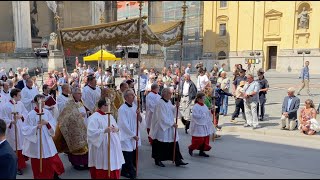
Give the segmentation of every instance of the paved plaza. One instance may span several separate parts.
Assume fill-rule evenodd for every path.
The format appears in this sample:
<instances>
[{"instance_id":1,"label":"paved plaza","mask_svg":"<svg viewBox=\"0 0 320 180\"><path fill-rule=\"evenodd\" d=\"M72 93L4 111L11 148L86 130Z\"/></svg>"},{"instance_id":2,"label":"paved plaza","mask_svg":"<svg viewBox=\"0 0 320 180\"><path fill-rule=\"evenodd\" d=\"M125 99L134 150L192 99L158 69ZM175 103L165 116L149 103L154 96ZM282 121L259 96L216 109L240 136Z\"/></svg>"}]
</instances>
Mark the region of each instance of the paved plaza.
<instances>
[{"instance_id":1,"label":"paved plaza","mask_svg":"<svg viewBox=\"0 0 320 180\"><path fill-rule=\"evenodd\" d=\"M228 116L220 116L220 125L222 125L222 131L218 132L223 137L211 143L213 148L208 152L210 158L199 157L196 150L192 158L188 153L188 147L191 141L191 136L184 133L184 128L180 120L179 123L180 148L185 161L190 164L185 167L176 167L169 161L163 163L167 166L163 168L155 165L151 155L151 147L148 143L146 131L141 129L142 140L142 145L139 150L139 162L138 179L155 178L167 179L180 178L190 178L194 179L209 178L297 178L320 178L319 164L320 158L319 154L320 150L320 138L319 134L312 136L303 135L296 131L291 132L279 130L279 120L282 102L288 87L294 87L298 90L300 81L297 74L285 74L273 72L266 72L265 76L269 82L270 86L267 96L266 111L266 116L265 121L261 122L262 128L253 130L249 128L243 128L243 122L240 118L236 119L239 123L235 124L230 122L231 114L234 110L234 98L229 98ZM304 107L304 101L308 98L313 99L317 108L320 101L320 84L318 80L320 75L311 75L310 84L312 97L306 95L306 91L302 91L300 97L301 103L300 107ZM65 167L65 173L60 177L66 179L85 179L90 178L89 171L78 171L73 169L66 155L60 154ZM29 160L27 167L23 176L17 176L18 179L27 178L32 178L32 172ZM121 81L118 77L116 85ZM195 82L195 77L193 74L192 78Z\"/></svg>"}]
</instances>

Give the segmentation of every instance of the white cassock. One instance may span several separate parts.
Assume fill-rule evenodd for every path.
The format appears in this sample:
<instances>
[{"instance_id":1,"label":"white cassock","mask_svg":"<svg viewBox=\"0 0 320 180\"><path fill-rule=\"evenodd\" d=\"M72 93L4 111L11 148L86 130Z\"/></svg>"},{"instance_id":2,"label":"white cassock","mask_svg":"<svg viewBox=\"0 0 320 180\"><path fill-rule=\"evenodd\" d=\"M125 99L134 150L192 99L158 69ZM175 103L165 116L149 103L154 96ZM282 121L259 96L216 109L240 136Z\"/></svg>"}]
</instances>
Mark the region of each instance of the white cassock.
<instances>
[{"instance_id":1,"label":"white cassock","mask_svg":"<svg viewBox=\"0 0 320 180\"><path fill-rule=\"evenodd\" d=\"M103 133L108 126L108 115L103 115L98 112L96 112L89 117L89 123L87 129L87 135L89 151L88 158L88 167L94 167L98 169L108 170L108 133ZM110 132L110 153L111 171L120 169L125 162L121 148L119 132L115 133ZM110 117L110 126L118 127L114 118L111 114Z\"/></svg>"},{"instance_id":2,"label":"white cassock","mask_svg":"<svg viewBox=\"0 0 320 180\"><path fill-rule=\"evenodd\" d=\"M39 150L40 146L40 129L36 129L39 121L39 117L36 112L37 111L33 110L28 113L27 118L26 118L24 127L22 128L22 132L25 137L25 141L24 141L22 154L28 157L40 159L40 154ZM45 158L53 157L56 153L57 155L57 150L55 145L53 139L52 139L55 134L56 125L56 121L48 110L44 109L43 108L44 115L42 115L42 119L48 121L51 127L49 130L46 125L42 126L42 146L43 150L42 157Z\"/></svg>"},{"instance_id":3,"label":"white cassock","mask_svg":"<svg viewBox=\"0 0 320 180\"><path fill-rule=\"evenodd\" d=\"M5 98L7 97L0 94L0 107L1 107L9 101L9 99ZM10 97L10 99L11 99L11 98ZM0 113L0 115L1 115L1 114Z\"/></svg>"},{"instance_id":4,"label":"white cassock","mask_svg":"<svg viewBox=\"0 0 320 180\"><path fill-rule=\"evenodd\" d=\"M69 97L67 97L62 94L60 95L58 95L57 100L57 106L59 113L60 114L63 110L65 107L65 106L69 99Z\"/></svg>"},{"instance_id":5,"label":"white cassock","mask_svg":"<svg viewBox=\"0 0 320 180\"><path fill-rule=\"evenodd\" d=\"M2 90L0 94L1 96L6 97L7 100L9 101L11 98L10 94L11 90L8 90L8 92L4 92L4 90Z\"/></svg>"},{"instance_id":6,"label":"white cassock","mask_svg":"<svg viewBox=\"0 0 320 180\"><path fill-rule=\"evenodd\" d=\"M33 102L35 96L39 94L38 90L35 88L34 87L30 89L26 86L22 89L21 94L21 101L24 105L28 112L29 112L35 108L35 103L32 103L32 100Z\"/></svg>"},{"instance_id":7,"label":"white cassock","mask_svg":"<svg viewBox=\"0 0 320 180\"><path fill-rule=\"evenodd\" d=\"M82 91L82 97L84 105L92 112L94 112L97 103L101 97L101 89L98 87L93 89L88 85L84 87Z\"/></svg>"},{"instance_id":8,"label":"white cassock","mask_svg":"<svg viewBox=\"0 0 320 180\"><path fill-rule=\"evenodd\" d=\"M24 121L27 117L28 113L22 102L18 101L14 106L12 101L9 102L2 106L3 108L1 109L2 113L2 117L5 122L6 122L7 126L6 134L6 138L8 142L11 146L14 151L16 146L15 139L15 129L14 124L11 124L11 123L14 119L14 115L11 113L15 111L19 113L18 114L23 116L23 118L18 119L17 124L17 141L18 147L17 145L18 150L22 150L23 143L24 141L24 137L22 133L22 129L25 123L24 122Z\"/></svg>"},{"instance_id":9,"label":"white cassock","mask_svg":"<svg viewBox=\"0 0 320 180\"><path fill-rule=\"evenodd\" d=\"M169 99L166 103L164 99L160 99L155 107L154 113L153 114L153 118L151 124L150 134L149 134L152 139L156 139L161 142L174 142L174 136L175 128L172 126L175 122L175 118L176 106L172 105L171 101ZM180 140L179 139L178 130L176 136L176 141Z\"/></svg>"},{"instance_id":10,"label":"white cassock","mask_svg":"<svg viewBox=\"0 0 320 180\"><path fill-rule=\"evenodd\" d=\"M151 124L152 118L154 111L155 107L160 99L161 99L161 96L160 95L153 92L150 92L146 97L146 114L145 119L146 123L146 127L150 129L151 128Z\"/></svg>"},{"instance_id":11,"label":"white cassock","mask_svg":"<svg viewBox=\"0 0 320 180\"><path fill-rule=\"evenodd\" d=\"M197 102L192 109L192 114L190 124L190 129L189 131L191 136L199 137L203 137L208 136L215 132L215 129L212 120L213 119L212 116L211 112L206 105L201 106Z\"/></svg>"},{"instance_id":12,"label":"white cassock","mask_svg":"<svg viewBox=\"0 0 320 180\"><path fill-rule=\"evenodd\" d=\"M120 107L118 111L118 124L120 131L120 136L122 151L126 151L131 152L136 149L136 141L132 138L136 136L137 117L136 113L137 109L137 106L133 103L132 107L130 107L125 103L120 106ZM141 137L140 139L139 137L138 146L141 146ZM138 136L140 137L140 129L139 127Z\"/></svg>"}]
</instances>

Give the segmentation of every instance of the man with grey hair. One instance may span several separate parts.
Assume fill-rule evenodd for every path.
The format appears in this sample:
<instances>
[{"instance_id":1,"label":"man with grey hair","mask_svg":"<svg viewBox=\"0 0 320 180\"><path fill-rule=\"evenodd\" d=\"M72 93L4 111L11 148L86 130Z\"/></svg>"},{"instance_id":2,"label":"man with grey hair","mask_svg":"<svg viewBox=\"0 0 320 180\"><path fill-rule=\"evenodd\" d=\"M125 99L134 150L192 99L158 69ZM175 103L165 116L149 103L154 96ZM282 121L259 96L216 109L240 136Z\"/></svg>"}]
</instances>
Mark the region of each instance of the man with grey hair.
<instances>
[{"instance_id":1,"label":"man with grey hair","mask_svg":"<svg viewBox=\"0 0 320 180\"><path fill-rule=\"evenodd\" d=\"M295 89L292 87L290 87L287 91L288 96L285 97L282 106L281 127L282 130L289 130L291 131L297 128L297 112L299 108L300 103L300 99L299 98L295 96Z\"/></svg>"},{"instance_id":2,"label":"man with grey hair","mask_svg":"<svg viewBox=\"0 0 320 180\"><path fill-rule=\"evenodd\" d=\"M11 89L15 88L13 86L14 84L12 79L8 79L7 81L9 85L9 89L11 92Z\"/></svg>"},{"instance_id":3,"label":"man with grey hair","mask_svg":"<svg viewBox=\"0 0 320 180\"><path fill-rule=\"evenodd\" d=\"M173 153L174 145L174 140L175 130L178 126L175 121L175 114L176 108L170 101L172 93L169 87L162 90L162 98L158 102L155 108L151 125L150 135L153 140L152 145L152 158L154 158L156 166L165 167L165 165L160 161L173 160L174 152L175 154L175 159L174 159L176 166L186 165L189 164L182 161L183 158L180 152L179 145L179 139L178 132L176 132L176 147ZM175 105L179 106L179 102L177 100Z\"/></svg>"},{"instance_id":4,"label":"man with grey hair","mask_svg":"<svg viewBox=\"0 0 320 180\"><path fill-rule=\"evenodd\" d=\"M63 110L66 104L69 99L69 95L71 92L70 85L66 83L62 85L62 92L59 96L58 94L57 101L57 105L59 113L60 114Z\"/></svg>"},{"instance_id":5,"label":"man with grey hair","mask_svg":"<svg viewBox=\"0 0 320 180\"><path fill-rule=\"evenodd\" d=\"M255 79L254 78L252 74L248 74L247 77L247 81L243 88L244 90L244 102L246 118L246 122L243 127L247 127L252 126L253 128L254 129L262 127L259 125L257 113L257 105L259 101L259 97L258 95L260 88L260 86L258 82L253 80Z\"/></svg>"},{"instance_id":6,"label":"man with grey hair","mask_svg":"<svg viewBox=\"0 0 320 180\"><path fill-rule=\"evenodd\" d=\"M135 98L135 95L132 89L129 89L124 92L125 103L119 108L118 113L118 125L120 132L120 141L123 154L126 163L122 165L121 175L128 178L132 179L136 179L136 171L135 167L136 163L136 141L138 141L138 146L141 146L140 132L139 130L137 134L137 121L142 122L142 118L139 110L137 106L134 102ZM138 121L137 119L138 116Z\"/></svg>"},{"instance_id":7,"label":"man with grey hair","mask_svg":"<svg viewBox=\"0 0 320 180\"><path fill-rule=\"evenodd\" d=\"M158 94L159 90L159 85L155 83L151 85L151 91L146 97L146 115L145 117L147 129L148 136L150 131L151 125L151 124L153 117L154 110L156 105L161 98L162 97ZM148 137L149 143L152 144L152 139L149 135Z\"/></svg>"}]
</instances>

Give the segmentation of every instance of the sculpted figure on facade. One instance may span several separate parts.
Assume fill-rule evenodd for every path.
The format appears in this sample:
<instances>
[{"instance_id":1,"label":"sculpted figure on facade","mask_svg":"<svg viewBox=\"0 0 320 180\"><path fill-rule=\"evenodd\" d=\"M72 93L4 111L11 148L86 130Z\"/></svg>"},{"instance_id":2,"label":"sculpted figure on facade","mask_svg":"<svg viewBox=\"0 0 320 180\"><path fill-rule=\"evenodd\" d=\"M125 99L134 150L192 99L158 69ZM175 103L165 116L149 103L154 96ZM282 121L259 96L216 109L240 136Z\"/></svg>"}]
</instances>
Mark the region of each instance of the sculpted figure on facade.
<instances>
[{"instance_id":1,"label":"sculpted figure on facade","mask_svg":"<svg viewBox=\"0 0 320 180\"><path fill-rule=\"evenodd\" d=\"M301 29L308 29L309 21L309 17L308 12L304 6L301 12L298 16L299 21L298 28Z\"/></svg>"}]
</instances>

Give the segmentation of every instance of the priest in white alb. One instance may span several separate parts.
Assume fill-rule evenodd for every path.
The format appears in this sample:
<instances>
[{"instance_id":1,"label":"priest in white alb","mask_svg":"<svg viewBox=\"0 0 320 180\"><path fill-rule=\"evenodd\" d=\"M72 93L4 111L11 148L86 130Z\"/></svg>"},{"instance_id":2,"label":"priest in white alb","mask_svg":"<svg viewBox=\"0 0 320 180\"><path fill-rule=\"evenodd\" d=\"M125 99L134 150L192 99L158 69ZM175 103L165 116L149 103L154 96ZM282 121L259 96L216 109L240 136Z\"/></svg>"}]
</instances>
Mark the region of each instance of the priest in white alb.
<instances>
[{"instance_id":1,"label":"priest in white alb","mask_svg":"<svg viewBox=\"0 0 320 180\"><path fill-rule=\"evenodd\" d=\"M64 108L66 104L69 100L69 94L71 93L70 86L70 85L66 83L62 85L61 90L62 88L62 92L57 98L57 105L59 113L60 114Z\"/></svg>"},{"instance_id":2,"label":"priest in white alb","mask_svg":"<svg viewBox=\"0 0 320 180\"><path fill-rule=\"evenodd\" d=\"M10 100L11 99L10 92L9 83L8 82L4 82L3 84L3 88L0 93L0 95L6 97L7 100Z\"/></svg>"},{"instance_id":3,"label":"priest in white alb","mask_svg":"<svg viewBox=\"0 0 320 180\"><path fill-rule=\"evenodd\" d=\"M124 95L125 103L119 108L118 113L118 123L120 131L121 144L123 155L125 159L125 163L122 167L121 174L123 176L132 179L136 179L136 143L138 140L138 146L141 146L140 133L139 130L137 136L137 116L139 121L139 125L142 121L142 118L138 109L134 102L135 98L135 95L132 89L127 89L129 90L124 91Z\"/></svg>"},{"instance_id":4,"label":"priest in white alb","mask_svg":"<svg viewBox=\"0 0 320 180\"><path fill-rule=\"evenodd\" d=\"M58 155L56 147L52 138L55 135L56 121L48 110L44 109L44 96L39 94L34 97L34 102L38 102L41 101L41 103L35 103L36 107L28 113L25 123L24 127L22 128L22 132L25 138L22 150L22 154L30 158L31 158L31 163L33 174L34 179L58 179L60 175L64 172L64 167L62 161ZM40 144L41 142L43 150L42 153L42 172L40 172ZM42 112L44 113L41 118L42 120L40 124L38 113ZM42 141L40 142L40 130L42 134Z\"/></svg>"},{"instance_id":5,"label":"priest in white alb","mask_svg":"<svg viewBox=\"0 0 320 180\"><path fill-rule=\"evenodd\" d=\"M119 133L119 128L114 118L110 113L110 126L108 126L108 115L104 112L108 112L108 106L106 100L102 99L98 101L98 110L89 117L89 121L87 129L87 135L89 151L89 160L90 174L92 179L120 179L120 170L123 164L125 163L121 148ZM112 167L108 167L108 132L110 132L110 166ZM110 178L108 175L108 170L110 168Z\"/></svg>"},{"instance_id":6,"label":"priest in white alb","mask_svg":"<svg viewBox=\"0 0 320 180\"><path fill-rule=\"evenodd\" d=\"M147 130L148 136L149 134L151 125L152 118L154 111L156 105L161 98L162 97L158 94L159 90L159 85L155 83L151 85L151 91L146 97L146 114L145 118ZM149 143L152 144L152 138L149 136L148 137Z\"/></svg>"},{"instance_id":7,"label":"priest in white alb","mask_svg":"<svg viewBox=\"0 0 320 180\"><path fill-rule=\"evenodd\" d=\"M182 161L183 158L180 152L178 140L179 140L178 132L177 130L176 137L176 147L173 153L174 147L174 142L175 128L179 127L175 122L176 106L172 105L171 100L172 91L168 88L164 88L161 94L162 98L158 102L155 108L151 125L150 134L153 140L152 145L152 157L155 160L155 164L161 167L166 167L161 161L172 160L175 152L175 157L174 163L175 161L176 166L185 165L189 164ZM176 101L176 102L179 107L179 101Z\"/></svg>"},{"instance_id":8,"label":"priest in white alb","mask_svg":"<svg viewBox=\"0 0 320 180\"><path fill-rule=\"evenodd\" d=\"M83 88L82 92L82 96L83 102L85 106L86 107L93 113L95 110L96 105L99 100L101 96L101 90L98 86L97 88L96 85L97 81L95 77L91 75L90 74L87 78L87 80L88 84Z\"/></svg>"},{"instance_id":9,"label":"priest in white alb","mask_svg":"<svg viewBox=\"0 0 320 180\"><path fill-rule=\"evenodd\" d=\"M194 107L192 109L192 115L190 123L190 129L189 131L192 136L191 145L187 148L189 148L189 153L192 157L193 155L193 150L199 150L199 156L208 157L210 157L203 151L208 151L212 148L211 147L209 143L210 139L210 135L213 133L215 129L213 124L211 110L210 111L206 105L204 105L205 95L203 92L198 92L200 93L197 93Z\"/></svg>"},{"instance_id":10,"label":"priest in white alb","mask_svg":"<svg viewBox=\"0 0 320 180\"><path fill-rule=\"evenodd\" d=\"M33 87L33 82L31 78L28 78L26 81L26 86L22 89L21 94L21 101L24 105L28 112L29 112L35 108L34 99L34 98L38 93L39 95L38 89L35 87Z\"/></svg>"},{"instance_id":11,"label":"priest in white alb","mask_svg":"<svg viewBox=\"0 0 320 180\"><path fill-rule=\"evenodd\" d=\"M15 124L17 127L17 137L18 163L18 167L17 174L22 175L24 171L22 170L26 168L26 162L28 159L22 155L22 150L24 139L24 137L22 133L22 129L24 125L25 118L26 118L28 113L21 101L20 103L21 97L21 90L19 89L12 89L11 94L12 98L10 98L9 103L3 104L2 109L1 107L3 121L4 120L6 122L7 126L6 136L8 142L14 151L16 150L15 129ZM14 119L14 114L13 116L12 112L16 112L19 114L16 114L16 119Z\"/></svg>"}]
</instances>

